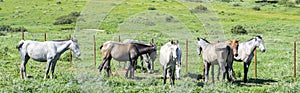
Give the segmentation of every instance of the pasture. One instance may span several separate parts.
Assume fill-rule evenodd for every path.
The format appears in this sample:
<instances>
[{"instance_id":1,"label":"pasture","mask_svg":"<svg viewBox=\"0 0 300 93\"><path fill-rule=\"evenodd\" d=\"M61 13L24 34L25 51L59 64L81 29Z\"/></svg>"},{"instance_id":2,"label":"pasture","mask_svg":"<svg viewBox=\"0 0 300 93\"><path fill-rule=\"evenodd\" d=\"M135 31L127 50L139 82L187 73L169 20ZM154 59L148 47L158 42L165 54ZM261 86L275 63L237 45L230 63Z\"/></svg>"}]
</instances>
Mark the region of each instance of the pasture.
<instances>
[{"instance_id":1,"label":"pasture","mask_svg":"<svg viewBox=\"0 0 300 93\"><path fill-rule=\"evenodd\" d=\"M21 38L21 32L16 32L0 31L6 36L0 36L0 91L3 92L292 92L294 93L299 92L300 84L300 65L297 63L297 75L295 79L293 76L293 42L297 41L297 61L299 64L300 36L300 5L296 4L292 7L279 4L255 3L251 0L247 0L231 2L221 2L222 0L210 2L199 2L204 0L98 0L33 0L29 1L11 0L4 0L0 5L0 25L9 25L13 27L18 27L23 26L29 30L24 34L25 39L31 40L44 41L44 33L47 33L47 40L60 39L66 39L70 36L78 38L82 54L81 58L73 58L72 64L69 63L69 54L67 51L57 63L55 73L55 79L49 79L43 80L46 64L30 60L27 65L27 73L32 77L25 80L21 79L19 74L21 59L19 53L15 47ZM150 42L153 38L159 49L162 45L170 40L178 40L181 48L183 52L181 70L181 79L175 81L175 87L163 86L163 71L158 58L156 60L153 74L142 73L139 69L135 72L135 79L125 79L123 68L123 63L112 60L112 70L114 75L108 78L103 71L99 73L97 68L102 61L99 46L109 40L118 41L119 35L121 40L130 39L135 39L141 41ZM210 84L206 85L202 79L202 66L203 64L201 56L197 55L197 37L205 38L209 41L213 42L222 41L230 39L238 39L242 42L246 41L257 35L263 36L266 49L265 53L257 52L257 77L254 76L253 69L253 62L250 66L248 74L249 83L243 83L243 64L239 62L234 62L233 67L236 79L233 84L225 82L216 82L214 85ZM82 12L76 23L60 25L53 25L55 19L71 13L72 12ZM241 25L247 30L248 34L232 34L230 29L237 25ZM96 66L93 62L93 36L96 36ZM186 43L188 39L188 72L186 72ZM88 29L98 29L105 30L104 32L91 30Z\"/></svg>"}]
</instances>

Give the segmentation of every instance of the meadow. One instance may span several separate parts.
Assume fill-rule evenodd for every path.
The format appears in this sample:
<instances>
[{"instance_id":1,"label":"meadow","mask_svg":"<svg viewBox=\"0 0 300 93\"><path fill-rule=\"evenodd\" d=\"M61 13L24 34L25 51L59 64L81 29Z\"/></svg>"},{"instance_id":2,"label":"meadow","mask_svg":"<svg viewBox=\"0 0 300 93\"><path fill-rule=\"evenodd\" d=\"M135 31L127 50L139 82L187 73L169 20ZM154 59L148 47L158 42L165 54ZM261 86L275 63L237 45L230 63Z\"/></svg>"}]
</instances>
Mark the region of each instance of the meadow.
<instances>
[{"instance_id":1,"label":"meadow","mask_svg":"<svg viewBox=\"0 0 300 93\"><path fill-rule=\"evenodd\" d=\"M74 58L72 64L69 63L69 52L64 53L58 62L55 72L55 79L43 79L46 63L37 62L30 60L27 65L27 72L32 78L25 79L20 79L19 70L21 59L19 53L15 47L21 38L21 32L0 31L5 36L0 36L0 92L123 92L230 92L290 92L295 93L299 92L300 84L299 79L300 71L300 67L297 63L297 75L295 79L293 76L293 42L297 41L297 62L299 63L299 54L300 47L299 43L300 31L300 5L289 6L280 4L256 3L251 0L234 0L230 2L221 2L227 0L220 0L209 2L205 2L205 0L32 0L28 1L12 0L4 0L0 5L0 25L9 25L12 27L24 27L29 31L24 34L26 40L31 40L44 41L43 35L47 32L47 40L60 39L68 39L70 34L71 36L79 39L82 55L80 58ZM184 51L182 60L181 71L181 79L175 81L175 87L163 86L162 69L157 57L153 74L142 73L138 68L135 75L136 79L126 79L124 76L123 63L112 60L112 70L114 75L110 77L106 77L105 72L99 73L97 68L102 61L101 57L101 53L98 47L103 43L109 40L118 41L118 36L120 36L121 41L129 38L147 42L151 42L151 38L158 45L158 49L165 43L171 40L179 40L180 46ZM257 77L254 76L254 67L252 62L248 74L249 83L242 82L243 74L243 64L239 62L235 62L233 67L236 75L236 79L234 83L222 82L217 82L214 84L205 84L202 79L202 58L196 52L197 37L202 37L212 42L223 41L230 39L239 39L241 42L246 41L257 35L263 36L266 52L262 54L257 48ZM55 20L62 16L68 15L73 12L81 12L76 23L56 25L54 25ZM248 34L235 34L230 31L235 25L241 25L247 30ZM96 66L93 62L93 36L97 37L96 38L97 55ZM188 68L186 68L186 42L188 42ZM104 30L104 32L95 30L95 29Z\"/></svg>"}]
</instances>

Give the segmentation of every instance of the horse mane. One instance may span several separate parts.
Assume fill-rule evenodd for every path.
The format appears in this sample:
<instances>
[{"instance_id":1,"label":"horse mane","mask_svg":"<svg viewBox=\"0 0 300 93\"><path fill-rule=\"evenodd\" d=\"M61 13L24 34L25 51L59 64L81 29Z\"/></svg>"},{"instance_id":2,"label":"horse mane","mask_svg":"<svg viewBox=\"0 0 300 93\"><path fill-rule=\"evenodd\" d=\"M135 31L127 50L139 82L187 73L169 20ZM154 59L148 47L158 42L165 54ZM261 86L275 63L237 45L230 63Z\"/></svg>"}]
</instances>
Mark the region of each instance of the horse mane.
<instances>
[{"instance_id":1,"label":"horse mane","mask_svg":"<svg viewBox=\"0 0 300 93\"><path fill-rule=\"evenodd\" d=\"M153 45L144 43L136 42L129 42L132 44L137 44L138 45L151 47Z\"/></svg>"},{"instance_id":2,"label":"horse mane","mask_svg":"<svg viewBox=\"0 0 300 93\"><path fill-rule=\"evenodd\" d=\"M205 41L206 42L211 43L209 41L203 38L199 38Z\"/></svg>"},{"instance_id":3,"label":"horse mane","mask_svg":"<svg viewBox=\"0 0 300 93\"><path fill-rule=\"evenodd\" d=\"M260 39L262 39L262 37L260 36L256 36L252 38L247 41L250 41L256 38L256 37Z\"/></svg>"},{"instance_id":4,"label":"horse mane","mask_svg":"<svg viewBox=\"0 0 300 93\"><path fill-rule=\"evenodd\" d=\"M63 40L51 40L49 41L61 42L68 41L72 39L65 39Z\"/></svg>"}]
</instances>

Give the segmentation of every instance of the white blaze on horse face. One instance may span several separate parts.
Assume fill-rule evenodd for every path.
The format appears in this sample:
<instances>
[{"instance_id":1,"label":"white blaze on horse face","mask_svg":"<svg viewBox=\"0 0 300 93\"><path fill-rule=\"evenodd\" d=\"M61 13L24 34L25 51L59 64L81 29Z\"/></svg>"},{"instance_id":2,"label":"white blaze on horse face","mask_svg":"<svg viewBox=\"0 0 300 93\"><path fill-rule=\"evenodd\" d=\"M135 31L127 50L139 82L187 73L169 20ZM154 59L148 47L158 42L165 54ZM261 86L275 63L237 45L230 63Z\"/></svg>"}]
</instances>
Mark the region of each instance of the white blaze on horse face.
<instances>
[{"instance_id":1,"label":"white blaze on horse face","mask_svg":"<svg viewBox=\"0 0 300 93\"><path fill-rule=\"evenodd\" d=\"M258 46L261 50L262 52L266 52L264 51L266 50L264 44L263 39L261 39L257 37L256 36L257 40Z\"/></svg>"},{"instance_id":2,"label":"white blaze on horse face","mask_svg":"<svg viewBox=\"0 0 300 93\"><path fill-rule=\"evenodd\" d=\"M73 40L70 46L70 49L79 57L81 54L78 42L75 42Z\"/></svg>"},{"instance_id":3,"label":"white blaze on horse face","mask_svg":"<svg viewBox=\"0 0 300 93\"><path fill-rule=\"evenodd\" d=\"M176 51L178 47L177 45L173 45L172 43L171 48L173 59L177 59L177 51Z\"/></svg>"}]
</instances>

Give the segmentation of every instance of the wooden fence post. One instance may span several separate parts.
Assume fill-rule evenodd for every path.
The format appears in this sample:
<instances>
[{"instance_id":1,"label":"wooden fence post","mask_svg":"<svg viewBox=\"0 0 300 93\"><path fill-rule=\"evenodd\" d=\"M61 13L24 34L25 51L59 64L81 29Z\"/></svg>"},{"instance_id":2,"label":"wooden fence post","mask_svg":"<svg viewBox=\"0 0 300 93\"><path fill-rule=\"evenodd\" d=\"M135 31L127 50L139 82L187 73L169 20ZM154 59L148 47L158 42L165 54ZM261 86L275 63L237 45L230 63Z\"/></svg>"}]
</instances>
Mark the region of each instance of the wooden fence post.
<instances>
[{"instance_id":1,"label":"wooden fence post","mask_svg":"<svg viewBox=\"0 0 300 93\"><path fill-rule=\"evenodd\" d=\"M154 62L152 62L152 69L154 72ZM154 44L155 43L153 38L152 37L151 42Z\"/></svg>"},{"instance_id":2,"label":"wooden fence post","mask_svg":"<svg viewBox=\"0 0 300 93\"><path fill-rule=\"evenodd\" d=\"M296 41L294 41L294 77L296 77Z\"/></svg>"},{"instance_id":3,"label":"wooden fence post","mask_svg":"<svg viewBox=\"0 0 300 93\"><path fill-rule=\"evenodd\" d=\"M254 53L254 76L257 77L257 53L255 48Z\"/></svg>"},{"instance_id":4,"label":"wooden fence post","mask_svg":"<svg viewBox=\"0 0 300 93\"><path fill-rule=\"evenodd\" d=\"M186 74L188 71L188 39L186 39Z\"/></svg>"},{"instance_id":5,"label":"wooden fence post","mask_svg":"<svg viewBox=\"0 0 300 93\"><path fill-rule=\"evenodd\" d=\"M46 41L46 33L44 33L44 41Z\"/></svg>"},{"instance_id":6,"label":"wooden fence post","mask_svg":"<svg viewBox=\"0 0 300 93\"><path fill-rule=\"evenodd\" d=\"M72 52L70 48L70 65L72 68ZM69 33L69 39L71 39L71 35Z\"/></svg>"},{"instance_id":7,"label":"wooden fence post","mask_svg":"<svg viewBox=\"0 0 300 93\"><path fill-rule=\"evenodd\" d=\"M118 37L118 42L120 42L120 34Z\"/></svg>"},{"instance_id":8,"label":"wooden fence post","mask_svg":"<svg viewBox=\"0 0 300 93\"><path fill-rule=\"evenodd\" d=\"M22 35L21 39L24 40L24 31L22 31Z\"/></svg>"},{"instance_id":9,"label":"wooden fence post","mask_svg":"<svg viewBox=\"0 0 300 93\"><path fill-rule=\"evenodd\" d=\"M93 35L94 45L94 64L96 67L96 42L95 35Z\"/></svg>"}]
</instances>

